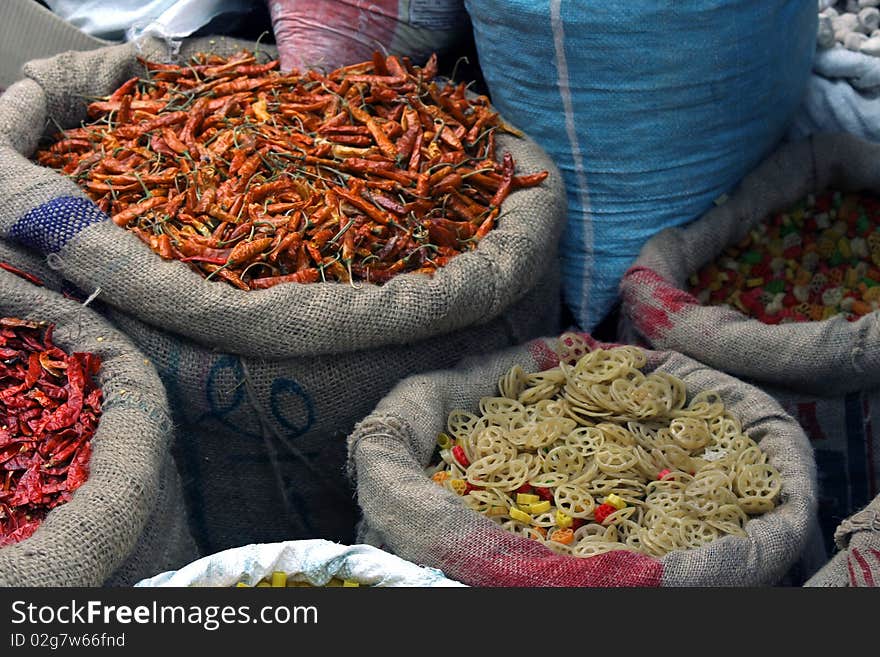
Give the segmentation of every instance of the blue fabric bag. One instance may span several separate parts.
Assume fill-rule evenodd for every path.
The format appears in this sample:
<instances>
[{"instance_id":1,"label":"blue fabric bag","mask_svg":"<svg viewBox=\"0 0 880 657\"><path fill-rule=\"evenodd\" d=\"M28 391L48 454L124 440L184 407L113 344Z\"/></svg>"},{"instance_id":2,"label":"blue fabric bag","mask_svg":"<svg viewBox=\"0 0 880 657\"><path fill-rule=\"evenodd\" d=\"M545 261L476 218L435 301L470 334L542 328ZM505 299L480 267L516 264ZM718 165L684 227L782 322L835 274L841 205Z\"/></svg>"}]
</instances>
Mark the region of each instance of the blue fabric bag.
<instances>
[{"instance_id":1,"label":"blue fabric bag","mask_svg":"<svg viewBox=\"0 0 880 657\"><path fill-rule=\"evenodd\" d=\"M815 47L817 23L816 0L720 0L597 2L563 2L559 0L467 0L480 62L493 102L505 118L531 136L550 154L565 175L568 200L568 222L560 245L565 300L583 330L591 330L614 306L619 281L647 239L663 228L686 223L700 216L778 144L804 94Z\"/></svg>"}]
</instances>

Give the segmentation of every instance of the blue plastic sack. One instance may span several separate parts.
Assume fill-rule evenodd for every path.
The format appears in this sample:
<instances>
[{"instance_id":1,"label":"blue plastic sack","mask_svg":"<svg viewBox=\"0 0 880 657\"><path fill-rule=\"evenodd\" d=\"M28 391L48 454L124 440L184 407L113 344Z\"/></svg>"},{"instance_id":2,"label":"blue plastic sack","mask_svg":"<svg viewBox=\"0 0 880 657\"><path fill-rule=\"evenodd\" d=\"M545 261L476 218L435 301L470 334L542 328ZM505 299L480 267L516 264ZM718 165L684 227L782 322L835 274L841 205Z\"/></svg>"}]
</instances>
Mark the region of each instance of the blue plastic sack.
<instances>
[{"instance_id":1,"label":"blue plastic sack","mask_svg":"<svg viewBox=\"0 0 880 657\"><path fill-rule=\"evenodd\" d=\"M686 223L700 216L778 144L803 96L815 48L817 21L816 0L720 0L596 2L562 2L558 0L467 0L481 67L494 103L505 118L530 135L553 157L566 179L569 209L561 252L565 299L579 325L588 331L601 321L616 301L618 282L647 239L663 228Z\"/></svg>"}]
</instances>

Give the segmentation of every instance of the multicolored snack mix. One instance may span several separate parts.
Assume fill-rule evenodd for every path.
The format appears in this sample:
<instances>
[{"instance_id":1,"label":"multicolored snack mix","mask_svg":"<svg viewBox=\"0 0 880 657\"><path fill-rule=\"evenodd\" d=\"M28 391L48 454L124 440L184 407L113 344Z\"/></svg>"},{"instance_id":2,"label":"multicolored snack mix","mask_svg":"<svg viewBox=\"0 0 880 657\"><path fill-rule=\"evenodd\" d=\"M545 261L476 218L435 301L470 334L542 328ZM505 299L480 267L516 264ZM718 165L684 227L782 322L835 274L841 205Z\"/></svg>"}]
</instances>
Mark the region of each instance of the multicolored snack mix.
<instances>
[{"instance_id":1,"label":"multicolored snack mix","mask_svg":"<svg viewBox=\"0 0 880 657\"><path fill-rule=\"evenodd\" d=\"M880 199L870 194L827 191L817 195L811 195L790 209L776 214L756 225L743 242L725 250L722 255L690 278L691 290L703 304L731 306L767 324L824 320L840 314L853 321L880 308L880 232L878 226Z\"/></svg>"},{"instance_id":2,"label":"multicolored snack mix","mask_svg":"<svg viewBox=\"0 0 880 657\"><path fill-rule=\"evenodd\" d=\"M578 358L562 358L558 367L529 375L516 365L498 381L499 396L481 398L478 415L461 409L450 412L445 433L438 440L441 462L427 471L436 483L462 497L465 504L510 531L540 542L555 552L585 557L614 550L631 550L659 557L671 551L697 548L726 535L744 536L748 519L774 509L782 487L782 476L757 443L748 437L714 391L703 391L689 398L684 381L663 372L642 373L647 358L640 348L625 346L608 349L595 349ZM586 346L579 336L565 335L559 340L577 341Z\"/></svg>"}]
</instances>

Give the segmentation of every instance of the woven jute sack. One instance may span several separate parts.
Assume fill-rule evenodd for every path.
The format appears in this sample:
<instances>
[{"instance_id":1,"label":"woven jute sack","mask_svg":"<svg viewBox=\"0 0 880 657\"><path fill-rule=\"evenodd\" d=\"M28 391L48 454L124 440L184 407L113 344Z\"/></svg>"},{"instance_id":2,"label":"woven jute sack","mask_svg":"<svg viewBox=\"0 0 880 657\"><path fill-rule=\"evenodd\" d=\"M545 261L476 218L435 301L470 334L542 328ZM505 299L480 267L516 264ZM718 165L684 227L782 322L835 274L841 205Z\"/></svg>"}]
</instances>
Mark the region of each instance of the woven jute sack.
<instances>
[{"instance_id":1,"label":"woven jute sack","mask_svg":"<svg viewBox=\"0 0 880 657\"><path fill-rule=\"evenodd\" d=\"M717 390L726 408L741 421L745 432L757 442L783 477L779 506L767 513L745 523L746 537L725 536L695 550L675 550L660 558L623 550L582 558L557 554L535 541L508 532L484 516L467 508L456 495L435 484L424 471L434 457L437 434L445 430L448 413L456 409L476 411L480 398L497 394L498 379L515 364L530 372L542 371L559 365L555 339L540 339L490 355L466 359L454 369L412 376L395 387L349 437L349 471L357 486L358 500L364 514L358 540L382 546L407 560L441 569L448 577L472 586L757 586L782 584L807 543L815 512L815 469L809 444L801 428L767 394L678 353L648 351L645 371L667 372L685 381L689 397L703 390ZM598 345L588 336L584 336L591 348Z\"/></svg>"},{"instance_id":2,"label":"woven jute sack","mask_svg":"<svg viewBox=\"0 0 880 657\"><path fill-rule=\"evenodd\" d=\"M102 364L95 381L103 391L102 413L92 443L88 480L73 494L71 500L51 510L32 537L0 549L0 586L73 586L130 585L162 568L179 567L198 555L181 502L182 491L178 473L170 453L172 428L167 397L157 373L134 344L93 310L43 287L39 287L5 271L0 271L0 315L55 323L54 340L65 352L86 351L99 355ZM0 249L0 261L22 266L10 253Z\"/></svg>"},{"instance_id":3,"label":"woven jute sack","mask_svg":"<svg viewBox=\"0 0 880 657\"><path fill-rule=\"evenodd\" d=\"M811 194L827 189L880 192L880 146L849 135L825 134L785 145L747 176L728 200L688 226L665 230L647 242L621 283L622 311L619 339L643 343L653 348L675 350L745 380L772 394L802 424L816 451L819 482L820 513L826 544L830 547L835 526L869 502L876 493L880 476L880 439L870 422L880 403L880 316L876 311L852 323L840 315L824 321L768 325L727 306L703 306L687 290L689 276L719 256L725 248L741 241L755 224Z\"/></svg>"},{"instance_id":4,"label":"woven jute sack","mask_svg":"<svg viewBox=\"0 0 880 657\"><path fill-rule=\"evenodd\" d=\"M550 171L542 186L515 191L503 204L499 225L472 251L455 258L432 277L404 274L381 286L328 283L277 285L273 289L245 292L200 277L181 262L164 262L135 237L109 221L72 181L28 161L43 130L76 125L85 118L88 98L105 95L138 71L136 55L167 60L170 51L163 42L146 40L84 53L69 53L24 66L25 79L12 86L0 101L0 234L44 256L62 278L88 296L97 291L109 317L140 347L157 368L167 388L179 431L175 451L185 486L193 532L204 554L250 542L268 542L315 537L351 542L357 510L344 474L345 436L396 382L412 373L451 366L464 356L510 346L558 329L560 296L556 253L566 205L561 175L543 151L527 138L499 137L499 148L512 152L520 172ZM219 38L184 42L177 58L199 50L223 54L256 45Z\"/></svg>"},{"instance_id":5,"label":"woven jute sack","mask_svg":"<svg viewBox=\"0 0 880 657\"><path fill-rule=\"evenodd\" d=\"M837 551L833 558L803 585L807 587L880 587L880 495L867 506L840 524L834 532L834 540Z\"/></svg>"}]
</instances>

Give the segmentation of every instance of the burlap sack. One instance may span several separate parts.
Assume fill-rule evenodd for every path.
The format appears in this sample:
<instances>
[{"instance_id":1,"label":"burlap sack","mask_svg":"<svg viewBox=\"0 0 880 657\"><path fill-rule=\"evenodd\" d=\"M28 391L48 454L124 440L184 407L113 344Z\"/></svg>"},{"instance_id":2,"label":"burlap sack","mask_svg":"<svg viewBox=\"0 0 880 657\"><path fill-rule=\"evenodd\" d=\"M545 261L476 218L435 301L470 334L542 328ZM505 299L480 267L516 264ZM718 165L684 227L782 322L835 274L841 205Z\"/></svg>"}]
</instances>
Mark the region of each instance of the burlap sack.
<instances>
[{"instance_id":1,"label":"burlap sack","mask_svg":"<svg viewBox=\"0 0 880 657\"><path fill-rule=\"evenodd\" d=\"M165 58L169 53L163 44L149 40L86 53L71 53L25 65L26 79L12 86L0 100L0 234L46 256L62 277L106 304L108 314L154 362L168 390L179 431L176 452L184 480L194 532L204 554L244 543L319 537L351 543L357 508L344 475L345 435L399 379L411 373L450 366L465 355L505 347L558 329L559 293L556 247L564 217L565 200L560 173L542 151L526 139L499 138L500 148L512 151L521 172L551 171L549 179L539 187L514 192L505 203L499 228L491 232L475 251L459 256L434 276L403 275L382 286L337 284L281 285L265 291L243 292L202 279L180 262L163 262L134 236L109 222L70 180L27 161L47 123L73 126L85 117L87 97L104 95L137 71L134 54ZM234 51L242 44L219 38L185 43L183 50Z\"/></svg>"},{"instance_id":2,"label":"burlap sack","mask_svg":"<svg viewBox=\"0 0 880 657\"><path fill-rule=\"evenodd\" d=\"M849 135L820 135L784 146L746 177L727 201L688 226L665 230L647 243L621 283L622 307L621 340L641 342L653 348L676 350L750 382L775 396L785 409L801 422L818 453L820 512L827 545L837 524L868 503L877 490L880 476L880 437L874 433L870 414L880 401L880 325L877 312L850 323L841 316L818 322L767 325L726 306L702 306L686 291L688 277L748 234L749 229L775 211L784 210L808 194L827 189L880 191L880 146Z\"/></svg>"},{"instance_id":3,"label":"burlap sack","mask_svg":"<svg viewBox=\"0 0 880 657\"><path fill-rule=\"evenodd\" d=\"M825 566L805 583L805 587L880 587L880 495L866 507L840 524L833 535L838 551Z\"/></svg>"},{"instance_id":4,"label":"burlap sack","mask_svg":"<svg viewBox=\"0 0 880 657\"><path fill-rule=\"evenodd\" d=\"M556 554L536 542L507 532L485 517L465 507L455 495L436 485L423 471L433 457L437 433L444 430L448 413L455 408L475 409L481 397L496 394L498 378L516 363L529 373L556 366L555 340L542 339L494 354L466 360L454 369L409 377L384 398L371 415L359 423L349 439L349 473L357 483L358 501L364 512L359 541L383 546L405 559L441 569L448 577L472 586L753 586L779 584L806 545L815 511L815 470L810 447L802 430L767 394L675 352L648 352L647 371L665 371L684 380L690 395L705 389L718 390L726 407L741 420L744 429L762 448L783 477L781 504L769 513L751 519L746 526L747 537L727 536L697 550L671 552L660 559L621 550L584 559Z\"/></svg>"},{"instance_id":5,"label":"burlap sack","mask_svg":"<svg viewBox=\"0 0 880 657\"><path fill-rule=\"evenodd\" d=\"M104 393L103 410L93 442L89 477L68 502L53 509L31 538L0 549L0 586L77 586L130 585L158 570L182 566L197 555L180 500L182 493L178 474L170 454L171 430L168 402L159 377L133 343L92 310L47 289L35 286L8 272L0 271L0 314L56 323L55 341L65 351L89 351L99 355L103 362L97 380ZM0 261L9 262L9 251L0 252Z\"/></svg>"}]
</instances>

